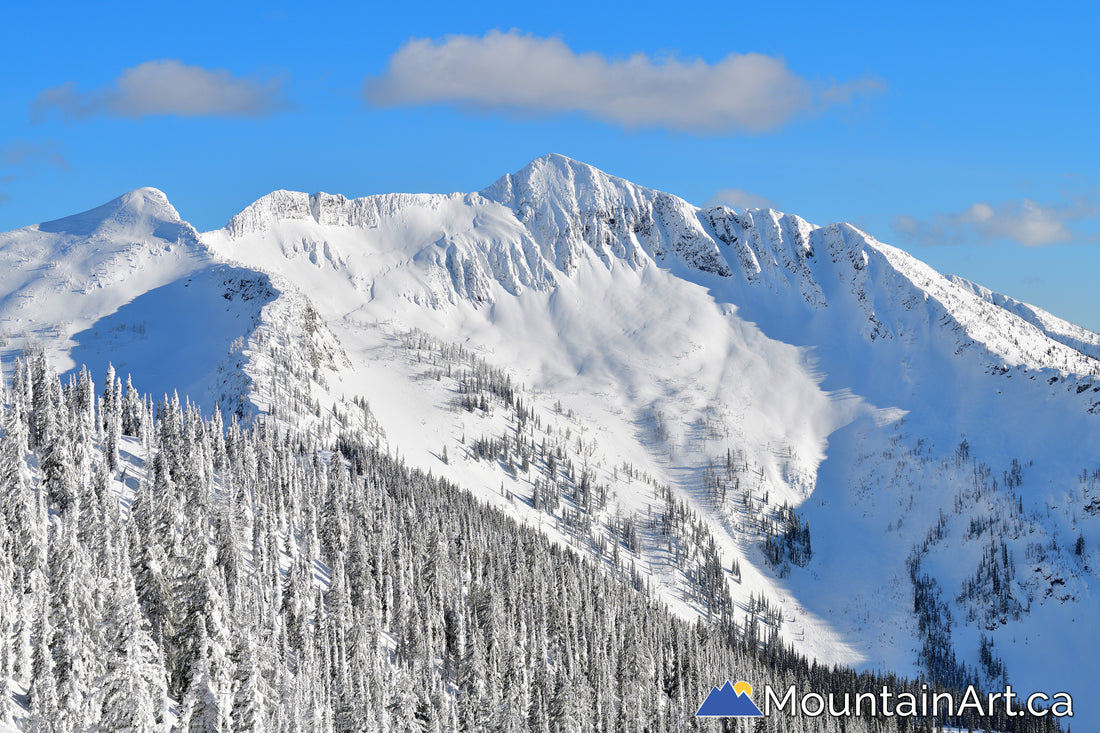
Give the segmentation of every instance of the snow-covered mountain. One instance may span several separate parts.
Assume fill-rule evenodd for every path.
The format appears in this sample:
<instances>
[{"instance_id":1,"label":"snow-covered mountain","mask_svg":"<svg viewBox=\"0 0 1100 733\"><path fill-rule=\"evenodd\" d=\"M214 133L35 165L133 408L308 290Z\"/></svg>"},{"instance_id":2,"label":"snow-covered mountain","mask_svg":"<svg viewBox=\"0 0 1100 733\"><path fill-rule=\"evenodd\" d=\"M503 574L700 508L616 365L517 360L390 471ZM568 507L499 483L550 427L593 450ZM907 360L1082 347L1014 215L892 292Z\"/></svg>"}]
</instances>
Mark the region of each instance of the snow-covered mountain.
<instances>
[{"instance_id":1,"label":"snow-covered mountain","mask_svg":"<svg viewBox=\"0 0 1100 733\"><path fill-rule=\"evenodd\" d=\"M409 463L443 475L549 535L604 562L632 566L674 610L686 616L716 612L700 579L716 561L743 623L749 616L821 661L942 676L965 664L989 681L998 676L997 657L1016 688L1084 693L1100 679L1100 664L1075 653L1100 643L1096 594L1100 577L1100 337L1035 308L935 270L845 223L821 227L773 210L702 208L552 154L476 193L362 197L277 191L257 201L216 231L197 234L155 189L141 189L85 214L0 235L0 320L9 352L37 339L62 369L84 362L100 374L109 360L156 393L177 388L195 400L327 435L359 429ZM696 529L677 546L654 528L674 504ZM1079 719L1100 721L1100 712L1080 703ZM994 662L979 663L983 642L992 643Z\"/></svg>"}]
</instances>

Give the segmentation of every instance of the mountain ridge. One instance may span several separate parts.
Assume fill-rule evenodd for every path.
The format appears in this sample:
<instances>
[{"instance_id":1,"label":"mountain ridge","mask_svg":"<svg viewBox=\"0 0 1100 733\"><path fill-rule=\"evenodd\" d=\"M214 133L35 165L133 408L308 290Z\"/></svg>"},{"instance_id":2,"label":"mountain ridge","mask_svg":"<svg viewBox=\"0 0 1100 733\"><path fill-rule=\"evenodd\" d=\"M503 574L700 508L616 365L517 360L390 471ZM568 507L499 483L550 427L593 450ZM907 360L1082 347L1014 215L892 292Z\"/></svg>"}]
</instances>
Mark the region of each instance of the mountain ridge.
<instances>
[{"instance_id":1,"label":"mountain ridge","mask_svg":"<svg viewBox=\"0 0 1100 733\"><path fill-rule=\"evenodd\" d=\"M215 241L220 230L231 241L262 233L277 222L296 220L330 226L373 228L412 209L435 211L448 205L477 206L477 196L515 212L515 221L488 227L485 247L469 247L471 233L476 239L479 222L476 217L453 232L441 231L424 243L419 256L434 261L452 282L451 292L433 291L425 297L438 303L452 302L455 296L492 303L494 280L513 296L524 288L551 289L576 266L577 258L594 255L607 266L639 267L644 259L663 263L669 253L690 269L765 287L782 296L793 289L800 297L787 306L821 312L830 306L824 290L836 275L810 267L826 253L836 265L846 260L852 269L842 272L863 316L862 335L868 339L905 337L906 331L920 329L921 323L883 322L879 313L898 309L895 303L877 309L869 295L866 269L872 253L878 253L885 267L913 282L901 310L911 310L918 300L933 296L971 341L983 344L1008 367L1023 365L1092 374L1100 373L1097 348L1075 349L1097 335L1058 339L1031 350L1001 335L1015 330L1042 341L1051 334L1035 323L1061 320L1049 314L1031 316L992 300L937 273L923 263L844 222L817 227L796 216L769 209L748 210L739 214L724 206L698 208L677 197L638 186L556 153L535 160L515 174L508 174L476 194L384 194L349 200L340 195L272 192L232 218L225 228L204 234L207 242ZM500 219L501 211L487 211L486 219ZM345 258L330 253L324 256L344 265ZM964 337L958 346L969 348Z\"/></svg>"}]
</instances>

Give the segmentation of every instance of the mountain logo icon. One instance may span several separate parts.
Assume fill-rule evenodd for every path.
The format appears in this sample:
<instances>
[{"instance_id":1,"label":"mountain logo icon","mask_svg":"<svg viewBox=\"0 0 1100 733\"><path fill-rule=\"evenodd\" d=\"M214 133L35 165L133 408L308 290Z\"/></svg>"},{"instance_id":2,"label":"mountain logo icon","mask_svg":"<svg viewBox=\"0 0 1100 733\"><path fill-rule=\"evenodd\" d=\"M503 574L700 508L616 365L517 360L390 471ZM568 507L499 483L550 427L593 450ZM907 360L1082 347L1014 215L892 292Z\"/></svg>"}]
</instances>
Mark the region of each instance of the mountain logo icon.
<instances>
[{"instance_id":1,"label":"mountain logo icon","mask_svg":"<svg viewBox=\"0 0 1100 733\"><path fill-rule=\"evenodd\" d=\"M721 688L714 687L708 695L696 713L696 717L754 717L763 716L763 711L750 699L754 688L748 683L742 680L733 686L728 679Z\"/></svg>"}]
</instances>

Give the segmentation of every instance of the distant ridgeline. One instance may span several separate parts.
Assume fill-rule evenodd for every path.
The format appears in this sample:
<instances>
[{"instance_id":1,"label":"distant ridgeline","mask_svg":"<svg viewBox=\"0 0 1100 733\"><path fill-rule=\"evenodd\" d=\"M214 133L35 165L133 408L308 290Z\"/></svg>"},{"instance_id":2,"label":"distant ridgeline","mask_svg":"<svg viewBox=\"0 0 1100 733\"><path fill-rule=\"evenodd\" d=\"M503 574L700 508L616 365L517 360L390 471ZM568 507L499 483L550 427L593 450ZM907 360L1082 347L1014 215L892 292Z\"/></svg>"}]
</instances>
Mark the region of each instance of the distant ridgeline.
<instances>
[{"instance_id":1,"label":"distant ridgeline","mask_svg":"<svg viewBox=\"0 0 1100 733\"><path fill-rule=\"evenodd\" d=\"M324 446L275 422L224 425L219 412L208 418L173 397L155 405L108 373L104 391L97 393L86 370L63 386L38 350L17 361L2 400L0 571L0 716L24 730L47 731L527 731L644 731L718 730L721 724L694 717L709 689L730 678L827 694L882 689L920 694L920 682L812 664L750 624L739 627L727 613L689 624L652 599L640 576L623 567L610 573L441 480L410 469L349 431ZM938 721L972 729L1022 732L1059 730L1055 719L1007 716L1000 709L993 718ZM836 731L931 731L932 720L879 717L846 719ZM754 720L753 731L819 731L821 720L783 714Z\"/></svg>"}]
</instances>

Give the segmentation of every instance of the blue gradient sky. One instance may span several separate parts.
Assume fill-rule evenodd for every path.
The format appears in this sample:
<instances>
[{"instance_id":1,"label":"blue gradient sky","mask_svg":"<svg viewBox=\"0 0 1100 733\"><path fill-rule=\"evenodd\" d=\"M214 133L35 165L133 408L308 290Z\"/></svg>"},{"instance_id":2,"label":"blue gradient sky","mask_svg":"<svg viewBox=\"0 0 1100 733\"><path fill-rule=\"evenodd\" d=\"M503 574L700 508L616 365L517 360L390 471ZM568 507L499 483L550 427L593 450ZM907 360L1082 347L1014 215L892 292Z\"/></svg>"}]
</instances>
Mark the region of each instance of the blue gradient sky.
<instances>
[{"instance_id":1,"label":"blue gradient sky","mask_svg":"<svg viewBox=\"0 0 1100 733\"><path fill-rule=\"evenodd\" d=\"M362 195L394 191L476 191L541 154L560 152L626 178L703 204L725 190L732 201L762 200L819 224L849 220L883 241L903 247L942 271L956 273L1096 330L1100 322L1095 276L1100 270L1100 167L1097 27L1100 11L1080 5L936 3L899 7L883 4L558 3L417 4L411 7L274 4L60 4L43 11L21 4L6 6L0 60L5 71L0 98L0 231L83 211L139 186L156 186L200 231L220 226L245 205L276 188ZM557 68L530 70L501 55L502 79L477 78L457 91L414 64L404 77L388 72L395 56L413 39L430 39L438 52L456 35L476 46L496 30L522 46L539 47L557 38L559 56L611 68L640 53L642 72L678 62L703 84L680 106L654 92L652 119L619 119L599 105L612 103L573 78L554 79ZM707 73L732 54L759 53L812 93L812 99L779 121L757 118L737 123L701 116L698 125L669 122L656 111L707 106ZM171 70L222 84L213 99L160 99ZM122 94L126 71L156 71L140 93ZM385 99L364 95L365 81L383 76L399 91ZM554 110L508 96L544 89L559 102ZM846 101L831 102L827 89L856 89Z\"/></svg>"}]
</instances>

